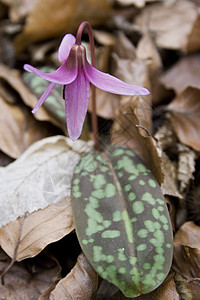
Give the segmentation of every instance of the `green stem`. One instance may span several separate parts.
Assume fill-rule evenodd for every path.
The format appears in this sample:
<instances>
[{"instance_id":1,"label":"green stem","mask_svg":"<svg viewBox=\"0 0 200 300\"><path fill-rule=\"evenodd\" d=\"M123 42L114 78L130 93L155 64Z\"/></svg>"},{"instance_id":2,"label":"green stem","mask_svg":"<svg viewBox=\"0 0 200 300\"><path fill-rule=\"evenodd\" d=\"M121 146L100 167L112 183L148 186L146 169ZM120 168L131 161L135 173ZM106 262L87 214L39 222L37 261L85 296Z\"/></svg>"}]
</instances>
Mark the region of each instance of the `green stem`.
<instances>
[{"instance_id":1,"label":"green stem","mask_svg":"<svg viewBox=\"0 0 200 300\"><path fill-rule=\"evenodd\" d=\"M86 21L85 21L81 23L77 31L76 39L76 43L77 45L81 45L81 41L82 33L85 27L87 28L87 30L89 38L91 53L91 63L93 67L96 67L95 56L95 48L93 35L91 25ZM91 88L92 96L92 128L94 143L94 147L97 151L98 150L100 149L99 145L98 132L98 125L96 111L96 89L94 85L92 85L92 90Z\"/></svg>"}]
</instances>

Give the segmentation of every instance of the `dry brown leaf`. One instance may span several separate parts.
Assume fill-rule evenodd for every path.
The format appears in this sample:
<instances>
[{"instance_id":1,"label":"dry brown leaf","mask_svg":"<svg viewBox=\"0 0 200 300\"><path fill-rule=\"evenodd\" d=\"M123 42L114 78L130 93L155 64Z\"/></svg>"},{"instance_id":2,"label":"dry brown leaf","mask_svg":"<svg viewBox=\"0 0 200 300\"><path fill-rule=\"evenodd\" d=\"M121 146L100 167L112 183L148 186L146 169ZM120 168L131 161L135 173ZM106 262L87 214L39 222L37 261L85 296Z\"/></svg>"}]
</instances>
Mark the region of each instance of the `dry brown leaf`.
<instances>
[{"instance_id":1,"label":"dry brown leaf","mask_svg":"<svg viewBox=\"0 0 200 300\"><path fill-rule=\"evenodd\" d=\"M29 89L23 81L21 77L21 75L19 71L15 69L10 69L4 65L0 65L0 78L4 79L20 96L22 100L23 100L25 104L32 108L37 104L38 99ZM66 126L64 126L54 118L52 118L50 114L47 113L43 106L33 115L39 120L44 121L48 121L52 122L52 123L65 131L66 130Z\"/></svg>"},{"instance_id":2,"label":"dry brown leaf","mask_svg":"<svg viewBox=\"0 0 200 300\"><path fill-rule=\"evenodd\" d=\"M128 64L135 59L135 47L122 32L120 32L117 39L115 39L115 45L114 49L115 53L113 55L117 65L115 69L115 75L119 76L124 82L139 85L138 80L138 74L142 73L143 76L147 69L144 69L136 64L137 70L134 65L127 74L126 65L123 67L124 62L128 60ZM107 93L101 90L97 89L96 92L97 96L96 107L97 114L102 117L106 119L110 119L114 118L115 114L115 110L119 107L120 101L121 96L115 94ZM109 47L104 47L103 53L100 54L97 60L97 63L100 69L104 72L110 72L110 58L111 46L113 46L114 39L112 35L110 38L110 34L108 37L103 34L103 36L100 35L101 32L95 31L95 38L98 32L97 38L100 43L104 45L109 43ZM92 107L92 98L90 97L89 105L88 108L91 113ZM145 81L146 85L146 80L142 78L141 81ZM139 68L141 71L137 72ZM134 77L134 72L136 74Z\"/></svg>"},{"instance_id":3,"label":"dry brown leaf","mask_svg":"<svg viewBox=\"0 0 200 300\"><path fill-rule=\"evenodd\" d=\"M97 115L103 118L108 119L112 119L114 116L114 112L117 108L119 104L120 96L118 95L106 92L97 88L96 89L96 111ZM100 51L98 47L98 55L96 55L97 64L99 69L104 72L108 73L110 72L109 68L110 62L110 54L113 44L114 40L115 40L113 36L111 35L106 34L99 31L94 31L94 35L98 42L102 44L104 48ZM93 111L92 110L92 94L90 94L88 109L89 112Z\"/></svg>"},{"instance_id":4,"label":"dry brown leaf","mask_svg":"<svg viewBox=\"0 0 200 300\"><path fill-rule=\"evenodd\" d=\"M174 280L172 276L172 274L169 274L165 281L163 283L156 291L152 293L153 299L154 300L162 300L160 299L167 300L178 300L180 299L176 287Z\"/></svg>"},{"instance_id":5,"label":"dry brown leaf","mask_svg":"<svg viewBox=\"0 0 200 300\"><path fill-rule=\"evenodd\" d=\"M25 16L32 10L37 0L31 0L33 1L25 0L20 0L16 2L15 0L2 0L2 2L6 4L10 7L9 14L10 18L13 22L17 22L22 21Z\"/></svg>"},{"instance_id":6,"label":"dry brown leaf","mask_svg":"<svg viewBox=\"0 0 200 300\"><path fill-rule=\"evenodd\" d=\"M148 63L148 65L151 75L153 75L161 70L162 66L162 61L160 55L156 46L150 35L151 34L147 31L142 37L139 41L139 42L136 49L136 54L137 58L138 58L147 63Z\"/></svg>"},{"instance_id":7,"label":"dry brown leaf","mask_svg":"<svg viewBox=\"0 0 200 300\"><path fill-rule=\"evenodd\" d=\"M14 105L6 103L0 96L1 115L0 122L0 149L9 156L13 158L17 158L34 142L41 139L54 134L55 133L50 126L46 125L45 127L41 127L41 123L34 119L34 118L30 112L28 112L25 106Z\"/></svg>"},{"instance_id":8,"label":"dry brown leaf","mask_svg":"<svg viewBox=\"0 0 200 300\"><path fill-rule=\"evenodd\" d=\"M190 86L193 87L200 88L200 67L199 69L200 61L200 54L196 54L184 57L181 59L172 67L161 76L161 82L165 87L169 89L173 89L176 93L177 95L184 91L184 90Z\"/></svg>"},{"instance_id":9,"label":"dry brown leaf","mask_svg":"<svg viewBox=\"0 0 200 300\"><path fill-rule=\"evenodd\" d=\"M36 300L44 290L45 291L52 283L54 283L60 272L60 266L56 263L54 259L50 258L44 254L43 254L32 260L26 260L19 263L15 263L10 271L6 274L5 278L5 285L0 285L0 298L10 300ZM10 260L4 252L0 248L0 274L7 268L10 263Z\"/></svg>"},{"instance_id":10,"label":"dry brown leaf","mask_svg":"<svg viewBox=\"0 0 200 300\"><path fill-rule=\"evenodd\" d=\"M191 180L192 179L194 178L193 174L195 170L196 161L195 163L196 155L196 153L190 148L182 144L178 144L178 150L179 154L178 163L177 178L179 182L180 186L180 192L182 192L188 187Z\"/></svg>"},{"instance_id":11,"label":"dry brown leaf","mask_svg":"<svg viewBox=\"0 0 200 300\"><path fill-rule=\"evenodd\" d=\"M4 213L1 217L0 222L0 226L5 225L11 221L15 221L19 216L23 216L27 212L31 213L36 210L47 207L50 204L57 203L65 197L70 195L70 191L71 179L73 174L73 170L80 158L80 155L90 150L92 144L79 140L73 143L70 139L63 136L54 136L49 138L44 139L33 144L24 152L20 158L5 168L0 168L0 205L1 209Z\"/></svg>"},{"instance_id":12,"label":"dry brown leaf","mask_svg":"<svg viewBox=\"0 0 200 300\"><path fill-rule=\"evenodd\" d=\"M75 266L67 276L61 280L60 280L55 289L51 292L49 300L71 299L76 300L87 300L91 299L95 292L96 292L98 284L98 277L97 273L96 273L88 262L84 254L82 253L81 253L78 258L77 262Z\"/></svg>"},{"instance_id":13,"label":"dry brown leaf","mask_svg":"<svg viewBox=\"0 0 200 300\"><path fill-rule=\"evenodd\" d=\"M163 91L162 90L161 84L159 80L162 68L162 61L160 55L156 46L154 42L151 37L150 33L147 31L142 37L139 42L136 49L136 54L137 58L143 61L148 66L150 82L151 82L151 93L152 101L154 104L159 102Z\"/></svg>"},{"instance_id":14,"label":"dry brown leaf","mask_svg":"<svg viewBox=\"0 0 200 300\"><path fill-rule=\"evenodd\" d=\"M117 0L118 3L124 6L134 5L139 8L140 8L144 7L146 3L150 2L154 2L157 0Z\"/></svg>"},{"instance_id":15,"label":"dry brown leaf","mask_svg":"<svg viewBox=\"0 0 200 300\"><path fill-rule=\"evenodd\" d=\"M179 139L182 143L193 148L198 151L200 151L200 100L199 102L200 94L200 89L195 88L189 87L184 91L170 103L167 107L169 113L169 117L175 132Z\"/></svg>"},{"instance_id":16,"label":"dry brown leaf","mask_svg":"<svg viewBox=\"0 0 200 300\"><path fill-rule=\"evenodd\" d=\"M175 163L171 161L170 160L166 154L162 151L161 152L162 170L162 171L164 175L164 180L161 186L162 191L164 195L167 195L176 197L180 199L183 199L183 197L179 192L176 184L177 174L177 167Z\"/></svg>"},{"instance_id":17,"label":"dry brown leaf","mask_svg":"<svg viewBox=\"0 0 200 300\"><path fill-rule=\"evenodd\" d=\"M119 57L119 58L124 59L126 59L135 60L136 56L136 49L135 47L122 31L119 31L117 37L116 45L115 47L115 51Z\"/></svg>"},{"instance_id":18,"label":"dry brown leaf","mask_svg":"<svg viewBox=\"0 0 200 300\"><path fill-rule=\"evenodd\" d=\"M8 156L4 153L1 151L0 152L0 167L6 167L6 166L14 161L14 159L12 159L12 158Z\"/></svg>"},{"instance_id":19,"label":"dry brown leaf","mask_svg":"<svg viewBox=\"0 0 200 300\"><path fill-rule=\"evenodd\" d=\"M114 113L117 108L118 108L120 100L120 96L118 95L105 92L99 89L96 89L96 111L97 115L103 118L107 119L111 119L114 117ZM89 100L88 111L92 112L92 98L91 96Z\"/></svg>"},{"instance_id":20,"label":"dry brown leaf","mask_svg":"<svg viewBox=\"0 0 200 300\"><path fill-rule=\"evenodd\" d=\"M161 168L161 161L158 154L156 144L154 139L146 133L145 129L141 129L140 131L143 131L144 136L140 134L139 129L138 131L137 125L139 125L139 121L134 113L135 105L135 101L129 101L125 105L121 106L119 110L117 111L115 120L113 126L111 136L112 144L123 145L129 148L137 154L150 169L159 183L163 182L163 176Z\"/></svg>"},{"instance_id":21,"label":"dry brown leaf","mask_svg":"<svg viewBox=\"0 0 200 300\"><path fill-rule=\"evenodd\" d=\"M114 52L113 57L116 65L115 70L115 76L116 76L125 82L129 84L133 84L135 85L142 86L148 89L150 88L148 69L147 65L142 61L139 59L131 60L133 59L125 59L119 58L117 54L115 53ZM150 96L146 96L148 100L148 98Z\"/></svg>"},{"instance_id":22,"label":"dry brown leaf","mask_svg":"<svg viewBox=\"0 0 200 300\"><path fill-rule=\"evenodd\" d=\"M155 137L159 142L160 148L163 150L170 146L175 144L177 143L177 139L174 133L173 128L169 120L165 120L162 125L162 126L159 127L155 135Z\"/></svg>"},{"instance_id":23,"label":"dry brown leaf","mask_svg":"<svg viewBox=\"0 0 200 300\"><path fill-rule=\"evenodd\" d=\"M12 258L14 257L15 249L18 246L16 258L17 261L20 261L26 258L34 257L44 249L47 245L60 239L71 232L74 228L70 197L67 197L57 204L51 205L44 209L33 213L28 215L23 218L19 218L15 221L8 224L0 229L0 244L4 251ZM19 245L17 244L20 237Z\"/></svg>"},{"instance_id":24,"label":"dry brown leaf","mask_svg":"<svg viewBox=\"0 0 200 300\"><path fill-rule=\"evenodd\" d=\"M142 10L141 14L136 17L134 24L138 26L141 32L145 32L147 25L150 32L154 32L156 34L155 39L157 45L162 48L183 50L187 52L191 51L195 51L200 49L200 41L199 36L200 32L199 19L200 16L199 11L196 5L190 1L184 0L180 1L163 1L160 3L154 5L148 6Z\"/></svg>"},{"instance_id":25,"label":"dry brown leaf","mask_svg":"<svg viewBox=\"0 0 200 300\"><path fill-rule=\"evenodd\" d=\"M176 158L177 162L175 161L170 161L168 157L164 154L162 158L163 173L165 174L165 178L162 187L164 194L172 195L179 198L181 197L180 192L182 194L188 186L191 179L193 179L193 174L195 170L195 166L196 152L190 148L182 144L178 143L171 124L167 119L155 134L155 138L159 141L159 145L161 149L165 151L168 147L168 149L173 147L176 152ZM175 182L178 182L179 186L179 192L177 187Z\"/></svg>"},{"instance_id":26,"label":"dry brown leaf","mask_svg":"<svg viewBox=\"0 0 200 300\"><path fill-rule=\"evenodd\" d=\"M177 270L184 276L188 279L193 278L200 278L200 238L199 240L200 232L200 227L196 225L192 222L185 222L179 229L175 236L174 245L174 264Z\"/></svg>"},{"instance_id":27,"label":"dry brown leaf","mask_svg":"<svg viewBox=\"0 0 200 300\"><path fill-rule=\"evenodd\" d=\"M194 281L188 282L188 280L178 273L176 273L174 277L174 278L176 285L177 290L179 295L179 299L192 300L200 300L200 290L199 283Z\"/></svg>"},{"instance_id":28,"label":"dry brown leaf","mask_svg":"<svg viewBox=\"0 0 200 300\"><path fill-rule=\"evenodd\" d=\"M199 178L197 174L197 179L193 181L191 185L190 184L190 189L186 197L186 206L187 210L188 220L192 220L196 223L195 224L200 226L200 213L199 215L200 207L200 200L199 202L200 196L200 191Z\"/></svg>"},{"instance_id":29,"label":"dry brown leaf","mask_svg":"<svg viewBox=\"0 0 200 300\"><path fill-rule=\"evenodd\" d=\"M200 278L200 249L198 248L193 248L186 246L188 245L184 245L177 244L174 248L174 264L179 272L188 279L193 278ZM190 232L191 236L194 232Z\"/></svg>"},{"instance_id":30,"label":"dry brown leaf","mask_svg":"<svg viewBox=\"0 0 200 300\"><path fill-rule=\"evenodd\" d=\"M17 50L21 51L29 45L38 41L51 38L60 35L70 32L75 33L80 23L85 20L91 22L89 23L93 26L104 23L111 15L111 1L105 0L100 1L92 0L68 0L66 3L66 0L43 0L41 1L37 1L28 16L26 24L23 31L15 40L15 45Z\"/></svg>"},{"instance_id":31,"label":"dry brown leaf","mask_svg":"<svg viewBox=\"0 0 200 300\"><path fill-rule=\"evenodd\" d=\"M145 87L150 89L150 85L148 68L146 64L141 60L136 58L135 60L127 59L123 59L119 58L115 52L113 55L116 65L115 71L115 75L122 80L127 83ZM139 121L138 125L145 127L151 134L152 127L151 120L151 94L146 96L140 96L136 97L124 96L121 99L120 105L123 106L132 99L134 100L134 111Z\"/></svg>"},{"instance_id":32,"label":"dry brown leaf","mask_svg":"<svg viewBox=\"0 0 200 300\"><path fill-rule=\"evenodd\" d=\"M95 30L93 30L94 37L96 41L102 45L107 46L112 46L116 43L116 39L114 35L105 31Z\"/></svg>"},{"instance_id":33,"label":"dry brown leaf","mask_svg":"<svg viewBox=\"0 0 200 300\"><path fill-rule=\"evenodd\" d=\"M175 237L174 243L177 244L185 245L192 248L196 248L200 249L200 238L199 240L200 232L200 227L196 225L191 221L189 222L187 222L182 225L176 234Z\"/></svg>"}]
</instances>

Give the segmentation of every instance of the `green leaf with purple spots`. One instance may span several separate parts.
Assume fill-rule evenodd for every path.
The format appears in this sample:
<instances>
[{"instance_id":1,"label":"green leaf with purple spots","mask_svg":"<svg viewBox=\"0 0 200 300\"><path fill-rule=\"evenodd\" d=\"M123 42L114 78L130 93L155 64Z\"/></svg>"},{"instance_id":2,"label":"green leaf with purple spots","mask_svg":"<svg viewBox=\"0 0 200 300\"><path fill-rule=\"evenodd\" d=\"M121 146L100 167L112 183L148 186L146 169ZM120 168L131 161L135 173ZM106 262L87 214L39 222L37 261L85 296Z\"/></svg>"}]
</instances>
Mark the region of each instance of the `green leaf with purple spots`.
<instances>
[{"instance_id":1,"label":"green leaf with purple spots","mask_svg":"<svg viewBox=\"0 0 200 300\"><path fill-rule=\"evenodd\" d=\"M74 175L72 183L72 205L77 234L82 249L90 263L100 276L117 286L127 297L135 297L141 294L146 294L150 292L160 285L167 275L171 266L173 250L172 251L173 238L171 225L167 207L160 188L151 172L145 166L138 156L126 148L121 147L112 146L102 153L95 151L91 152L83 156L74 171Z\"/></svg>"}]
</instances>

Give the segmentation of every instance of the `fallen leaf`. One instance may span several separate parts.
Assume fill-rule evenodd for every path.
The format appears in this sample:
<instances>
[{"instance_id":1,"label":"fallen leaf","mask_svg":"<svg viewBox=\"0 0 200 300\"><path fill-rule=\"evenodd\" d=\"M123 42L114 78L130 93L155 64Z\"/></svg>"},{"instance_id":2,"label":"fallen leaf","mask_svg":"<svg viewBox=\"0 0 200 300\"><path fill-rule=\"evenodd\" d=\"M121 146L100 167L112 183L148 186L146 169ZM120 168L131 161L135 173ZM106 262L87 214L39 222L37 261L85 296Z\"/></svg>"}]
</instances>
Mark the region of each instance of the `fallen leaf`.
<instances>
[{"instance_id":1,"label":"fallen leaf","mask_svg":"<svg viewBox=\"0 0 200 300\"><path fill-rule=\"evenodd\" d=\"M178 153L179 151L178 163L177 178L179 182L179 186L180 192L181 192L185 191L187 187L188 187L190 182L194 177L195 168L196 162L196 153L190 148L182 144L178 144Z\"/></svg>"},{"instance_id":2,"label":"fallen leaf","mask_svg":"<svg viewBox=\"0 0 200 300\"><path fill-rule=\"evenodd\" d=\"M143 128L139 131L138 127L137 127L140 123L134 112L135 106L134 100L126 103L126 105L121 106L119 110L117 111L111 134L111 139L113 144L121 145L131 149L134 152L141 158L146 166L150 169L160 185L163 180L163 174L161 168L161 162L156 145L155 141ZM145 112L148 115L150 110ZM143 135L140 134L141 131L143 131Z\"/></svg>"},{"instance_id":3,"label":"fallen leaf","mask_svg":"<svg viewBox=\"0 0 200 300\"><path fill-rule=\"evenodd\" d=\"M13 159L12 158L8 156L4 153L1 151L0 152L0 167L5 167L9 164L15 160Z\"/></svg>"},{"instance_id":4,"label":"fallen leaf","mask_svg":"<svg viewBox=\"0 0 200 300\"><path fill-rule=\"evenodd\" d=\"M172 276L172 274L169 274L165 281L163 283L155 292L153 298L155 300L159 300L163 299L168 300L179 300L180 298L176 288L176 285Z\"/></svg>"},{"instance_id":5,"label":"fallen leaf","mask_svg":"<svg viewBox=\"0 0 200 300\"><path fill-rule=\"evenodd\" d=\"M23 81L21 77L21 75L19 71L15 69L10 69L4 65L0 65L0 78L4 79L20 96L24 103L32 108L35 106L38 100L37 96L34 95L29 89ZM59 124L61 123L55 120L57 119L51 117L46 111L43 106L33 115L39 120L45 121L49 121L51 122L55 125L59 127L63 128L63 125Z\"/></svg>"},{"instance_id":6,"label":"fallen leaf","mask_svg":"<svg viewBox=\"0 0 200 300\"><path fill-rule=\"evenodd\" d=\"M33 1L25 0L20 0L17 2L16 2L13 0L2 0L2 2L8 5L10 9L9 10L9 15L11 20L16 23L23 20L26 16L33 8L37 0L31 0Z\"/></svg>"},{"instance_id":7,"label":"fallen leaf","mask_svg":"<svg viewBox=\"0 0 200 300\"><path fill-rule=\"evenodd\" d=\"M13 45L11 41L11 38L7 35L3 35L2 32L2 25L1 25L0 42L1 46L0 51L0 65L3 64L4 64L12 68L15 63L15 51ZM2 7L0 7L0 10L2 10ZM3 19L0 16L1 20ZM0 23L2 24L3 22Z\"/></svg>"},{"instance_id":8,"label":"fallen leaf","mask_svg":"<svg viewBox=\"0 0 200 300\"><path fill-rule=\"evenodd\" d=\"M179 229L175 236L175 238L174 243L177 244L186 245L191 248L196 248L200 249L200 241L199 237L200 233L200 227L196 225L191 221L183 224Z\"/></svg>"},{"instance_id":9,"label":"fallen leaf","mask_svg":"<svg viewBox=\"0 0 200 300\"><path fill-rule=\"evenodd\" d=\"M118 56L122 59L126 59L135 60L136 56L136 49L132 42L130 41L122 31L119 31L117 37L116 46L115 44L115 49L114 49Z\"/></svg>"},{"instance_id":10,"label":"fallen leaf","mask_svg":"<svg viewBox=\"0 0 200 300\"><path fill-rule=\"evenodd\" d=\"M200 150L200 105L199 99L200 97L200 89L189 87L185 90L178 96L166 107L169 114L169 118L171 122L175 132L181 142L186 145L189 146L198 151Z\"/></svg>"},{"instance_id":11,"label":"fallen leaf","mask_svg":"<svg viewBox=\"0 0 200 300\"><path fill-rule=\"evenodd\" d=\"M78 258L76 264L69 274L66 277L59 281L59 282L55 288L51 293L49 299L50 300L70 299L77 300L85 300L92 299L97 289L98 283L98 276L89 263L83 253L81 253Z\"/></svg>"},{"instance_id":12,"label":"fallen leaf","mask_svg":"<svg viewBox=\"0 0 200 300\"><path fill-rule=\"evenodd\" d=\"M115 53L114 52L113 57L116 65L114 73L115 73L115 76L126 82L126 83L135 85L142 86L149 89L150 87L148 68L146 64L142 61L141 60L136 58L135 60L129 59L125 59L119 58L117 54ZM143 98L149 98L149 96L147 96Z\"/></svg>"},{"instance_id":13,"label":"fallen leaf","mask_svg":"<svg viewBox=\"0 0 200 300\"><path fill-rule=\"evenodd\" d=\"M163 194L166 195L176 197L179 199L183 199L183 197L180 193L177 186L176 182L177 178L177 168L176 163L172 162L165 153L164 151L161 151L162 170L162 171L164 175L164 179L163 182L161 186Z\"/></svg>"},{"instance_id":14,"label":"fallen leaf","mask_svg":"<svg viewBox=\"0 0 200 300\"><path fill-rule=\"evenodd\" d=\"M162 97L163 90L159 79L161 74L162 68L162 62L161 57L155 43L152 38L149 32L147 31L142 37L139 41L136 50L136 54L137 58L143 61L147 65L149 72L149 77L151 85L151 97L154 105L160 102L160 98Z\"/></svg>"},{"instance_id":15,"label":"fallen leaf","mask_svg":"<svg viewBox=\"0 0 200 300\"><path fill-rule=\"evenodd\" d=\"M0 149L9 156L13 158L18 158L32 143L55 133L55 130L49 126L41 127L41 123L33 118L30 112L28 112L25 106L20 106L16 104L15 105L6 103L0 96L1 115L0 122Z\"/></svg>"},{"instance_id":16,"label":"fallen leaf","mask_svg":"<svg viewBox=\"0 0 200 300\"><path fill-rule=\"evenodd\" d=\"M174 264L176 268L179 272L181 274L187 279L194 278L200 278L200 242L199 238L200 232L200 227L196 225L191 221L192 222L187 222L182 225L179 229L175 236L174 243Z\"/></svg>"},{"instance_id":17,"label":"fallen leaf","mask_svg":"<svg viewBox=\"0 0 200 300\"><path fill-rule=\"evenodd\" d=\"M200 226L200 213L199 215L200 207L200 200L199 202L200 196L200 190L199 179L197 175L197 179L195 183L195 181L190 185L190 189L186 197L186 205L188 220L191 220L195 222L195 224Z\"/></svg>"},{"instance_id":18,"label":"fallen leaf","mask_svg":"<svg viewBox=\"0 0 200 300\"><path fill-rule=\"evenodd\" d=\"M114 35L105 31L95 30L93 30L94 37L96 41L102 45L107 46L112 46L116 43L116 39Z\"/></svg>"},{"instance_id":19,"label":"fallen leaf","mask_svg":"<svg viewBox=\"0 0 200 300\"><path fill-rule=\"evenodd\" d=\"M176 93L178 95L182 92L187 88L191 86L192 87L199 88L200 90L200 70L199 66L200 62L200 54L196 53L196 54L185 56L181 59L162 75L160 79L162 84L167 88L169 89L173 89Z\"/></svg>"},{"instance_id":20,"label":"fallen leaf","mask_svg":"<svg viewBox=\"0 0 200 300\"><path fill-rule=\"evenodd\" d=\"M122 59L118 57L116 53L114 53L113 56L116 65L115 70L115 75L122 80L127 83L145 87L150 89L150 85L148 67L144 62L137 58L133 60L129 59ZM134 101L134 111L139 121L138 125L145 127L151 134L152 127L151 118L151 95L146 96L136 96L138 97L122 96L121 101L118 110L123 110L122 106L126 106L129 101Z\"/></svg>"},{"instance_id":21,"label":"fallen leaf","mask_svg":"<svg viewBox=\"0 0 200 300\"><path fill-rule=\"evenodd\" d=\"M199 283L194 281L188 282L188 280L183 276L179 273L177 272L174 277L174 278L176 285L177 290L179 295L179 299L192 300L200 300L200 290Z\"/></svg>"},{"instance_id":22,"label":"fallen leaf","mask_svg":"<svg viewBox=\"0 0 200 300\"><path fill-rule=\"evenodd\" d=\"M196 152L190 148L182 144L178 143L176 136L175 136L173 128L169 120L165 120L162 126L158 130L155 135L155 138L158 140L161 151L162 162L163 172L165 174L164 178L164 182L162 186L163 193L182 199L183 195L182 194L189 185L190 182L193 178L193 174L195 170L195 166ZM173 160L169 159L171 151L175 151L174 156L177 158ZM170 151L171 147L173 149ZM166 152L168 155L167 157Z\"/></svg>"},{"instance_id":23,"label":"fallen leaf","mask_svg":"<svg viewBox=\"0 0 200 300\"><path fill-rule=\"evenodd\" d=\"M124 6L134 5L139 8L141 8L145 6L147 4L145 3L157 1L155 0L117 0L118 3Z\"/></svg>"},{"instance_id":24,"label":"fallen leaf","mask_svg":"<svg viewBox=\"0 0 200 300\"><path fill-rule=\"evenodd\" d=\"M103 118L108 119L112 119L114 116L114 112L117 108L119 104L120 96L118 95L106 92L97 88L96 89L96 111L97 115ZM96 64L100 70L106 73L110 72L109 68L110 66L110 55L113 44L115 39L112 35L109 35L98 31L94 31L94 35L98 42L103 45L103 49L101 50L98 49L96 57ZM92 94L91 92L89 99L88 111L92 113Z\"/></svg>"},{"instance_id":25,"label":"fallen leaf","mask_svg":"<svg viewBox=\"0 0 200 300\"><path fill-rule=\"evenodd\" d=\"M0 226L5 225L11 221L15 221L19 216L23 216L27 212L32 212L39 209L44 208L50 204L59 202L61 200L65 197L70 195L70 186L74 168L80 158L80 155L90 150L91 148L90 144L80 140L73 142L69 139L63 136L55 136L44 139L33 144L24 152L20 158L11 164L4 168L0 168L0 203L1 209L4 213L0 221Z\"/></svg>"},{"instance_id":26,"label":"fallen leaf","mask_svg":"<svg viewBox=\"0 0 200 300\"><path fill-rule=\"evenodd\" d=\"M200 33L199 20L200 16L199 11L196 5L190 1L183 0L181 1L174 1L167 3L163 1L154 5L150 5L143 9L141 13L135 18L134 24L137 25L141 32L144 32L147 26L150 32L155 32L155 40L157 45L162 48L182 50L187 52L191 51L195 51L200 49L200 40L198 37Z\"/></svg>"},{"instance_id":27,"label":"fallen leaf","mask_svg":"<svg viewBox=\"0 0 200 300\"><path fill-rule=\"evenodd\" d=\"M12 268L5 276L5 284L0 286L0 293L1 299L17 300L21 299L22 300L28 299L37 300L41 293L47 289L51 284L55 282L60 273L60 266L51 258L44 254L42 254L36 258L32 260L25 260L19 263L15 263ZM0 249L0 272L2 273L10 263L10 260L4 252Z\"/></svg>"},{"instance_id":28,"label":"fallen leaf","mask_svg":"<svg viewBox=\"0 0 200 300\"><path fill-rule=\"evenodd\" d=\"M119 95L108 93L96 88L96 111L97 115L103 118L107 119L111 119L114 117L114 113L117 108L119 107L120 97ZM91 112L92 112L92 98L91 96L89 100L88 111Z\"/></svg>"},{"instance_id":29,"label":"fallen leaf","mask_svg":"<svg viewBox=\"0 0 200 300\"><path fill-rule=\"evenodd\" d=\"M155 75L155 73L159 72L162 68L162 61L160 55L156 46L149 32L147 31L142 37L139 41L136 50L136 57L147 63L150 71L151 75Z\"/></svg>"},{"instance_id":30,"label":"fallen leaf","mask_svg":"<svg viewBox=\"0 0 200 300\"><path fill-rule=\"evenodd\" d=\"M55 37L59 35L63 35L68 32L75 32L81 22L85 20L89 22L93 26L104 23L111 15L111 2L107 0L103 0L99 2L92 0L68 0L67 2L64 0L44 0L41 2L36 2L33 8L28 15L26 24L22 33L18 35L14 42L16 47L17 51L22 51L29 45L41 40L48 39Z\"/></svg>"},{"instance_id":31,"label":"fallen leaf","mask_svg":"<svg viewBox=\"0 0 200 300\"><path fill-rule=\"evenodd\" d=\"M35 256L39 253L49 244L61 239L72 231L74 227L70 198L66 197L60 202L56 204L51 205L41 210L29 214L23 218L19 218L15 221L8 224L4 226L0 229L0 244L4 251L12 258L14 257L16 248L17 246L17 254L15 258L18 261ZM21 239L18 246L18 241L19 237Z\"/></svg>"},{"instance_id":32,"label":"fallen leaf","mask_svg":"<svg viewBox=\"0 0 200 300\"><path fill-rule=\"evenodd\" d=\"M174 133L173 128L171 124L167 118L157 130L155 134L155 138L159 141L159 145L162 150L166 150L168 148L172 145L174 145L177 143L177 139Z\"/></svg>"}]
</instances>

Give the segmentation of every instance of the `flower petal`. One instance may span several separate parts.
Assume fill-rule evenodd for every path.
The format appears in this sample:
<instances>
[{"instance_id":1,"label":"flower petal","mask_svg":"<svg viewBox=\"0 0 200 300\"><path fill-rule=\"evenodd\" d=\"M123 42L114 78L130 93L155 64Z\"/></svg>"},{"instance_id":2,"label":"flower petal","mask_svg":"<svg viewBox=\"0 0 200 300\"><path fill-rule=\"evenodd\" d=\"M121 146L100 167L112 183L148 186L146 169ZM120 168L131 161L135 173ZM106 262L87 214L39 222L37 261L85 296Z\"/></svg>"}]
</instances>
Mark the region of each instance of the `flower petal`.
<instances>
[{"instance_id":1,"label":"flower petal","mask_svg":"<svg viewBox=\"0 0 200 300\"><path fill-rule=\"evenodd\" d=\"M34 108L33 107L32 113L35 113L41 106L44 102L49 96L51 93L53 89L55 84L54 83L50 83L49 85L42 95L39 99L37 103Z\"/></svg>"},{"instance_id":2,"label":"flower petal","mask_svg":"<svg viewBox=\"0 0 200 300\"><path fill-rule=\"evenodd\" d=\"M24 69L29 72L33 73L38 76L43 78L44 79L54 83L61 84L68 84L75 80L75 79L77 76L78 71L77 64L77 60L75 56L75 59L69 61L71 62L68 63L66 62L58 68L55 72L49 73L45 73L32 66L28 64L26 64L24 65Z\"/></svg>"},{"instance_id":3,"label":"flower petal","mask_svg":"<svg viewBox=\"0 0 200 300\"><path fill-rule=\"evenodd\" d=\"M65 104L66 118L68 131L70 138L74 141L80 136L85 118L87 111L88 104L90 91L90 84L86 77L85 76L83 69L79 72L79 73L75 81L74 81L70 84L65 86Z\"/></svg>"},{"instance_id":4,"label":"flower petal","mask_svg":"<svg viewBox=\"0 0 200 300\"><path fill-rule=\"evenodd\" d=\"M72 47L75 43L76 39L75 38L72 34L66 34L63 38L59 47L58 52L58 59L60 62L64 62L68 58L70 51Z\"/></svg>"},{"instance_id":5,"label":"flower petal","mask_svg":"<svg viewBox=\"0 0 200 300\"><path fill-rule=\"evenodd\" d=\"M145 88L128 84L127 84L115 77L109 74L101 72L92 66L85 60L84 63L84 71L86 76L91 83L98 88L111 93L122 95L145 95L149 94L149 91Z\"/></svg>"}]
</instances>

